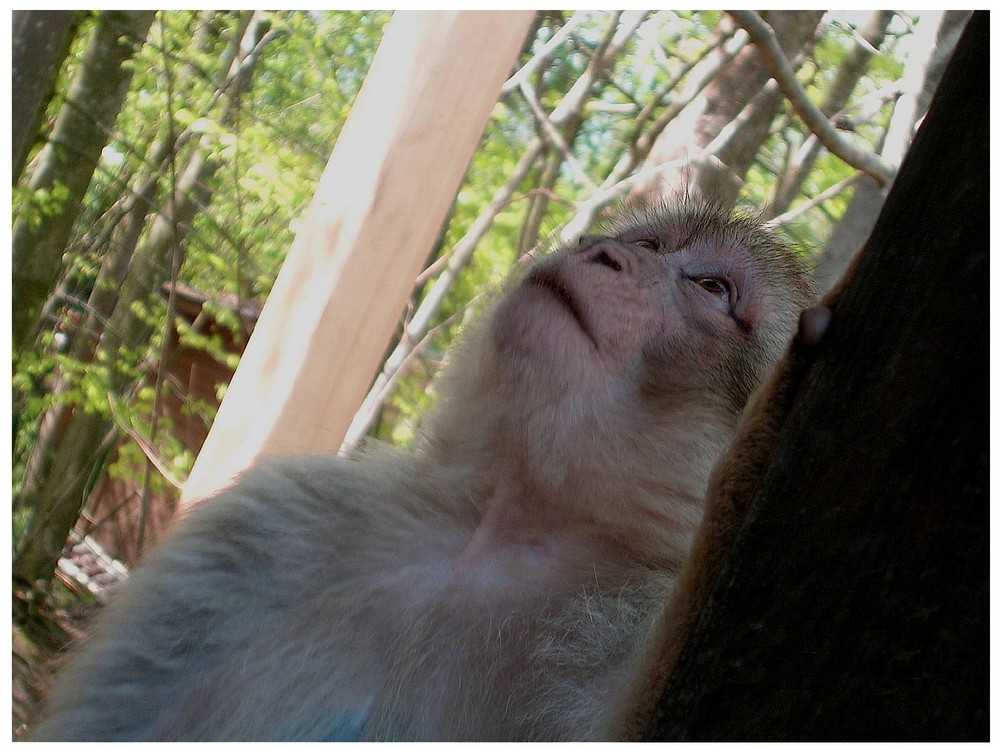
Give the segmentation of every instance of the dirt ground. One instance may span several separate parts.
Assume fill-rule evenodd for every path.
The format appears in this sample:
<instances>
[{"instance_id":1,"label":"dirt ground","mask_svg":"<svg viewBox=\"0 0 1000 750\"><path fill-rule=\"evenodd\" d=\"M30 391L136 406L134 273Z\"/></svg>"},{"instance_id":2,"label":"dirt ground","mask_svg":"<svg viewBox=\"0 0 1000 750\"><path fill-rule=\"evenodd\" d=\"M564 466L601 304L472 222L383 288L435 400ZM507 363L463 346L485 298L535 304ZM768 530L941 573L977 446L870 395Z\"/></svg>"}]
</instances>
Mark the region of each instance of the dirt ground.
<instances>
[{"instance_id":1,"label":"dirt ground","mask_svg":"<svg viewBox=\"0 0 1000 750\"><path fill-rule=\"evenodd\" d=\"M63 662L71 644L82 636L91 622L100 605L92 601L87 603L75 602L66 609L59 609L51 614L51 621L46 624L46 637L31 637L24 628L16 624L12 628L12 740L22 740L37 720L43 707L44 695L53 680L58 668Z\"/></svg>"},{"instance_id":2,"label":"dirt ground","mask_svg":"<svg viewBox=\"0 0 1000 750\"><path fill-rule=\"evenodd\" d=\"M33 723L39 711L42 697L51 679L46 665L51 661L51 655L43 654L41 649L28 638L20 628L14 627L12 631L12 740L23 739L27 730Z\"/></svg>"}]
</instances>

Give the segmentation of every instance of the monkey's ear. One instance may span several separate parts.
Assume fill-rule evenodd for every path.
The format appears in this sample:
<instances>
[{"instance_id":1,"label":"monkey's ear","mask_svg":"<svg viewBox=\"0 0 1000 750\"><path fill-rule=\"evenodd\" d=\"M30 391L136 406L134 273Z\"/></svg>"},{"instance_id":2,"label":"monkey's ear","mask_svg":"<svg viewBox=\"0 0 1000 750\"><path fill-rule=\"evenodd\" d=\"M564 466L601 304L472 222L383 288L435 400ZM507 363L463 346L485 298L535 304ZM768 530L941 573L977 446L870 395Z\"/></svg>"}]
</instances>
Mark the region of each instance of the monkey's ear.
<instances>
[{"instance_id":1,"label":"monkey's ear","mask_svg":"<svg viewBox=\"0 0 1000 750\"><path fill-rule=\"evenodd\" d=\"M833 314L831 308L820 305L805 309L800 315L796 337L796 342L802 346L812 348L819 344L827 330Z\"/></svg>"}]
</instances>

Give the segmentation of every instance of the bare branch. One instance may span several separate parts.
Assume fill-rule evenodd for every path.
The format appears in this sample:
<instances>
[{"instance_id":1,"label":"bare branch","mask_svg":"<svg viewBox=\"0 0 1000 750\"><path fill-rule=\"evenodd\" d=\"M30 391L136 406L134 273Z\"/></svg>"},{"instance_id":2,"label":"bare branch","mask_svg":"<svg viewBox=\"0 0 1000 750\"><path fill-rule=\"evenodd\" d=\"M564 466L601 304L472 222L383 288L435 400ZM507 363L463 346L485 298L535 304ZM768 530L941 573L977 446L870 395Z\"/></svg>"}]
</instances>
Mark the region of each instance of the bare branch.
<instances>
[{"instance_id":1,"label":"bare branch","mask_svg":"<svg viewBox=\"0 0 1000 750\"><path fill-rule=\"evenodd\" d=\"M649 128L644 130L636 140L631 164L626 168L620 163L614 168L619 174L616 179L620 179L649 153L657 137L677 116L719 73L749 43L749 38L745 31L741 30L734 34L723 32L707 46L699 57L684 67L679 73L674 84L666 91L671 91L690 75L679 94ZM646 122L650 118L655 107L659 105L660 96L647 105L635 120L636 131L642 130ZM722 52L713 59L709 56L721 47Z\"/></svg>"},{"instance_id":2,"label":"bare branch","mask_svg":"<svg viewBox=\"0 0 1000 750\"><path fill-rule=\"evenodd\" d=\"M112 420L117 427L137 444L149 462L164 479L174 487L179 490L183 488L184 480L173 473L160 457L155 446L145 437L138 430L127 415L121 410L112 394L108 394L108 402L110 406Z\"/></svg>"},{"instance_id":3,"label":"bare branch","mask_svg":"<svg viewBox=\"0 0 1000 750\"><path fill-rule=\"evenodd\" d=\"M400 351L401 357L393 369L383 369L359 408L339 450L342 455L356 450L371 427L379 410L392 393L396 383L408 364L417 356L447 327L453 323L465 312L464 308L458 310L436 326L427 331L419 341L413 343L404 350L394 350L393 355ZM466 308L474 304L478 297L467 303Z\"/></svg>"},{"instance_id":4,"label":"bare branch","mask_svg":"<svg viewBox=\"0 0 1000 750\"><path fill-rule=\"evenodd\" d=\"M824 202L834 197L853 185L860 179L863 173L858 172L823 191L809 200L790 210L775 217L767 222L767 226L779 226L787 224L798 219L801 215Z\"/></svg>"},{"instance_id":5,"label":"bare branch","mask_svg":"<svg viewBox=\"0 0 1000 750\"><path fill-rule=\"evenodd\" d=\"M838 133L828 119L810 99L796 78L795 73L784 54L771 27L756 12L743 10L731 10L727 12L745 29L759 49L771 74L806 125L820 140L828 150L847 163L870 175L882 185L888 185L893 179L897 171L876 154L859 148Z\"/></svg>"},{"instance_id":6,"label":"bare branch","mask_svg":"<svg viewBox=\"0 0 1000 750\"><path fill-rule=\"evenodd\" d=\"M635 148L622 156L598 190L587 199L578 203L576 213L563 229L560 238L565 243L572 242L592 225L597 212L626 192L635 183L637 175L628 176L648 154L658 134L690 104L718 74L745 46L749 40L748 35L742 31L725 41L722 54L715 59L704 57L690 69L691 77L686 83L679 97L672 102L664 113L637 139ZM676 163L672 161L643 173L643 179L650 174L665 170Z\"/></svg>"},{"instance_id":7,"label":"bare branch","mask_svg":"<svg viewBox=\"0 0 1000 750\"><path fill-rule=\"evenodd\" d=\"M603 39L586 71L577 80L560 103L550 115L551 122L557 126L561 126L582 109L586 100L592 92L592 87L602 72L609 63L618 57L627 42L646 18L646 14L637 12L624 12L616 19L617 29L611 37Z\"/></svg>"},{"instance_id":8,"label":"bare branch","mask_svg":"<svg viewBox=\"0 0 1000 750\"><path fill-rule=\"evenodd\" d=\"M577 181L581 184L593 191L597 190L597 186L590 178L574 156L562 136L545 113L537 99L533 88L528 82L521 82L520 90L525 100L528 104L541 127L547 141L558 150L564 159L569 165Z\"/></svg>"},{"instance_id":9,"label":"bare branch","mask_svg":"<svg viewBox=\"0 0 1000 750\"><path fill-rule=\"evenodd\" d=\"M586 19L588 12L582 11L575 13L539 50L528 62L519 69L506 81L501 90L501 97L515 90L524 82L528 81L538 68L547 61L554 53L569 37L574 30Z\"/></svg>"}]
</instances>

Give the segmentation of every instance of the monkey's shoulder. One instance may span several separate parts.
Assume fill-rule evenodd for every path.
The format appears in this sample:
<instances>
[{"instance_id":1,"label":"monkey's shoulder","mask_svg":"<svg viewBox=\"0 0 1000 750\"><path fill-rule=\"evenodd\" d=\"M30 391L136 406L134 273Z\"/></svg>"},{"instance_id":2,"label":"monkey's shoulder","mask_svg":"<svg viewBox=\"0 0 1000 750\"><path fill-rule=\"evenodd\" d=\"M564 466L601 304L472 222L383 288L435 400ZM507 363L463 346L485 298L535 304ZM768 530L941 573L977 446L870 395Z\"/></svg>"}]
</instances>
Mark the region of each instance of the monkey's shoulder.
<instances>
[{"instance_id":1,"label":"monkey's shoulder","mask_svg":"<svg viewBox=\"0 0 1000 750\"><path fill-rule=\"evenodd\" d=\"M366 575L373 548L386 558L391 545L373 540L395 524L379 520L384 506L393 506L392 496L406 495L410 480L400 480L401 470L387 467L382 473L352 461L329 457L273 460L245 473L234 485L191 509L112 597L82 649L69 666L52 700L53 718L38 732L41 739L200 739L272 737L283 713L294 716L293 696L306 706L310 699L296 685L323 683L331 705L342 707L350 719L361 662L333 658L356 646L373 659L381 644L356 623L365 604L359 578ZM304 661L284 653L295 644L309 644L325 656ZM187 717L183 733L162 723L169 715ZM203 716L206 706L223 706L231 719ZM229 706L222 696L243 694L245 707ZM238 691L229 682L243 674L244 684ZM248 674L250 663L261 675Z\"/></svg>"},{"instance_id":2,"label":"monkey's shoulder","mask_svg":"<svg viewBox=\"0 0 1000 750\"><path fill-rule=\"evenodd\" d=\"M213 581L221 588L243 587L243 578L255 579L258 586L255 602L265 597L281 608L284 597L305 596L311 581L325 581L327 585L378 574L407 562L405 550L413 550L413 556L450 547L455 518L454 504L440 499L442 494L407 457L394 455L348 459L331 456L304 456L269 460L244 474L233 486L195 508L179 525L177 532L153 557L152 565L162 571L171 567L186 575Z\"/></svg>"},{"instance_id":3,"label":"monkey's shoulder","mask_svg":"<svg viewBox=\"0 0 1000 750\"><path fill-rule=\"evenodd\" d=\"M366 459L355 460L333 456L308 455L268 460L244 474L229 488L199 506L183 524L182 533L210 536L214 540L243 536L248 530L255 535L284 536L292 537L308 530L318 533L335 531L339 539L377 523L379 516L396 508L404 510L414 504L414 472L406 462Z\"/></svg>"},{"instance_id":4,"label":"monkey's shoulder","mask_svg":"<svg viewBox=\"0 0 1000 750\"><path fill-rule=\"evenodd\" d=\"M633 582L603 580L574 590L535 586L513 597L483 585L483 576L456 575L452 559L471 533L462 516L460 482L427 475L411 462L317 458L275 460L247 473L234 486L192 511L173 536L136 570L61 689L60 716L43 737L68 739L375 738L507 737L562 738L591 734L581 727L597 725L635 653L637 642L666 593L661 575L636 575ZM522 675L511 684L493 675ZM550 713L554 703L575 709Z\"/></svg>"}]
</instances>

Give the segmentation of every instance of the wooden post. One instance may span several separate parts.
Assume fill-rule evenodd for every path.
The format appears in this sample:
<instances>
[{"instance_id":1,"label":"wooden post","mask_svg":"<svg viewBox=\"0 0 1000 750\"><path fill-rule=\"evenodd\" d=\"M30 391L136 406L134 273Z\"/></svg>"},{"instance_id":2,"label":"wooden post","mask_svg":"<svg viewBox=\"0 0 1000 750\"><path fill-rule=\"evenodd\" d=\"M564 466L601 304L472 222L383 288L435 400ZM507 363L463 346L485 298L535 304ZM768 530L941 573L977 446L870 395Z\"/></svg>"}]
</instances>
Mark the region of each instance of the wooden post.
<instances>
[{"instance_id":1,"label":"wooden post","mask_svg":"<svg viewBox=\"0 0 1000 750\"><path fill-rule=\"evenodd\" d=\"M378 367L416 278L435 240L505 81L512 70L534 15L531 11L397 12L391 20L365 82L324 173L298 235L278 277L185 488L185 502L217 491L260 457L305 452L336 451Z\"/></svg>"}]
</instances>

